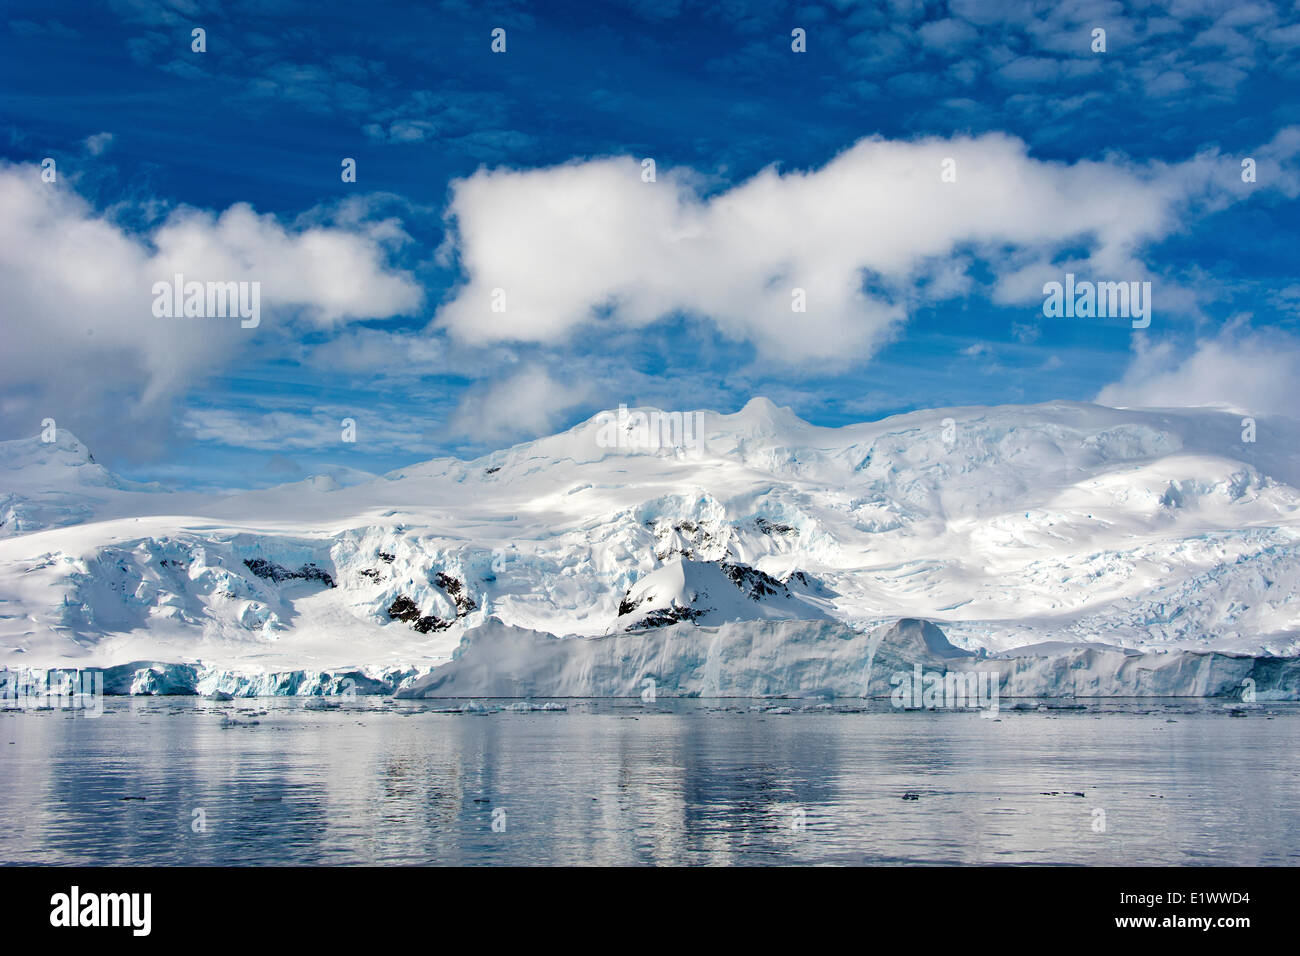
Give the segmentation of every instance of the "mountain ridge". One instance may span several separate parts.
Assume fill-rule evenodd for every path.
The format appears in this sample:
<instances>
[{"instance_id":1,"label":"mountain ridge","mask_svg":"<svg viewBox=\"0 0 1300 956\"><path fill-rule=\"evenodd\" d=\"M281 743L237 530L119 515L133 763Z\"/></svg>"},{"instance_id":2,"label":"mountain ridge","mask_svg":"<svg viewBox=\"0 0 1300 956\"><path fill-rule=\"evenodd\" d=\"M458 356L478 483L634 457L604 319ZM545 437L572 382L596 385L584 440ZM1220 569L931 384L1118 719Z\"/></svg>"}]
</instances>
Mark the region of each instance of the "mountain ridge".
<instances>
[{"instance_id":1,"label":"mountain ridge","mask_svg":"<svg viewBox=\"0 0 1300 956\"><path fill-rule=\"evenodd\" d=\"M699 442L619 445L618 433L658 409L606 411L560 433L472 459L435 459L354 484L322 479L220 497L115 482L82 446L54 449L91 481L49 481L64 472L0 442L0 503L22 519L0 526L0 663L212 658L280 667L317 659L333 666L447 660L465 631L495 615L508 624L548 633L592 637L617 629L620 605L634 587L676 560L742 567L781 583L801 573L826 591L793 610L808 619L823 615L860 631L900 618L932 619L963 650L994 653L1049 641L1293 655L1300 644L1300 422L1261 419L1256 442L1244 442L1238 416L1222 411L1116 409L1076 402L929 410L833 428L809 424L764 398L733 413L696 412ZM309 577L260 578L247 562L295 571L313 565L338 585L327 589ZM387 614L400 597L399 607L439 623L424 634ZM463 584L472 612L437 585L439 574ZM754 609L741 603L723 617Z\"/></svg>"}]
</instances>

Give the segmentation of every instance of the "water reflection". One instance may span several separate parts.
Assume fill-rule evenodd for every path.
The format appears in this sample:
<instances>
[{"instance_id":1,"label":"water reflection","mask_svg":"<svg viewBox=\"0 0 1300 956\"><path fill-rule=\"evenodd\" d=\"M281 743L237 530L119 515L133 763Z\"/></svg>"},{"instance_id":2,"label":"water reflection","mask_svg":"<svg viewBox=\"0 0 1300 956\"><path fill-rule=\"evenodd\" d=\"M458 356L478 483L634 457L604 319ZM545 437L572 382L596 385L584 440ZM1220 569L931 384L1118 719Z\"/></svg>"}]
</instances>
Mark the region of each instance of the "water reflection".
<instances>
[{"instance_id":1,"label":"water reflection","mask_svg":"<svg viewBox=\"0 0 1300 956\"><path fill-rule=\"evenodd\" d=\"M747 702L570 702L567 713L447 713L448 703L365 700L332 710L295 700L223 703L182 699L111 700L101 719L57 710L0 714L0 860L13 863L366 864L518 864L989 863L1296 864L1300 859L1300 707L1272 703L1236 720L1214 702L1169 701L1094 705L1082 711L1006 712L996 721L965 713L836 712L793 704L794 714L773 714Z\"/></svg>"}]
</instances>

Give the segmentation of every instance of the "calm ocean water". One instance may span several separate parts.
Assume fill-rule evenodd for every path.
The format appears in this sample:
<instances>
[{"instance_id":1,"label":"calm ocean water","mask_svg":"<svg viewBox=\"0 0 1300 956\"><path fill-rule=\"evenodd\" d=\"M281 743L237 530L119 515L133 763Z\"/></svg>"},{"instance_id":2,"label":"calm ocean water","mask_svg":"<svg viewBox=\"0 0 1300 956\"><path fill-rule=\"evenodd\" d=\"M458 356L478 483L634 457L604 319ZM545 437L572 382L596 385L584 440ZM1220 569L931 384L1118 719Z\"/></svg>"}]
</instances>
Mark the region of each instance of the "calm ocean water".
<instances>
[{"instance_id":1,"label":"calm ocean water","mask_svg":"<svg viewBox=\"0 0 1300 956\"><path fill-rule=\"evenodd\" d=\"M851 703L566 701L567 712L446 713L461 702L364 700L324 709L320 701L273 699L220 703L191 699L111 699L100 719L58 710L0 713L0 862L34 864L732 864L837 863L1300 864L1300 706L1268 703L1235 718L1219 701L1133 701L1067 709L1003 711L997 721L969 712L895 712L882 700L857 713Z\"/></svg>"}]
</instances>

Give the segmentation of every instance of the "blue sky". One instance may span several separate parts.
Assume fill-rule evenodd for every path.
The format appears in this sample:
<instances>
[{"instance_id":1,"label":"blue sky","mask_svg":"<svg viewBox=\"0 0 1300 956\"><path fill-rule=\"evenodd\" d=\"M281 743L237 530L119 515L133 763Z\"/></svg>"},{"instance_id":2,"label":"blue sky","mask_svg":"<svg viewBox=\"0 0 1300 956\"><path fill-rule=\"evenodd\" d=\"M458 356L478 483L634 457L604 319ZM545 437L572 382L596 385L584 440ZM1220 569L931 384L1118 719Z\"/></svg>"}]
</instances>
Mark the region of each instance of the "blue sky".
<instances>
[{"instance_id":1,"label":"blue sky","mask_svg":"<svg viewBox=\"0 0 1300 956\"><path fill-rule=\"evenodd\" d=\"M617 404L733 410L760 393L822 425L929 407L1099 398L1119 404L1226 404L1254 414L1293 414L1300 290L1295 266L1300 110L1300 22L1293 5L1258 3L498 3L335 3L112 0L92 8L9 2L0 28L0 169L11 214L0 243L8 359L0 359L0 437L32 436L52 416L123 473L179 486L222 488L281 483L337 465L379 472L443 453L468 456L565 427ZM179 261L197 278L260 280L266 313L256 330L223 320L160 320L149 313L149 285ZM1100 279L1153 282L1154 322L1136 331L1127 319L1045 319L1040 279L1071 270ZM771 312L796 284L809 292L808 315ZM486 293L501 286L527 305L489 315ZM956 158L957 184L940 183L938 160ZM1258 161L1257 182L1240 181L1243 157ZM340 180L342 158L357 160L357 182ZM55 159L58 182L42 183L39 163ZM656 183L637 177L644 157L656 161ZM356 420L356 442L340 441L342 418ZM793 28L806 30L806 53L791 50ZM506 30L506 52L489 49L495 27ZM193 28L206 30L206 52L191 50ZM1106 52L1092 50L1094 28L1106 30Z\"/></svg>"}]
</instances>

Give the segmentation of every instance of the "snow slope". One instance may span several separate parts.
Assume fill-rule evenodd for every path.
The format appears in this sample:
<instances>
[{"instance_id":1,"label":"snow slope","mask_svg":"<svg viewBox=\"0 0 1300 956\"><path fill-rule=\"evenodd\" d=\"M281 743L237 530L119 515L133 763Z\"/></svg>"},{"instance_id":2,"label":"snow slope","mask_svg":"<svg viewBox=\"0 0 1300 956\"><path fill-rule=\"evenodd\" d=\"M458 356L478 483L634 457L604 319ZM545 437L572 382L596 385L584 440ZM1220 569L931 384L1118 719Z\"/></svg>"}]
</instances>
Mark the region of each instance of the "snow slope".
<instances>
[{"instance_id":1,"label":"snow slope","mask_svg":"<svg viewBox=\"0 0 1300 956\"><path fill-rule=\"evenodd\" d=\"M606 413L567 431L468 461L436 459L377 478L323 479L225 497L174 493L117 480L64 430L55 446L29 439L0 443L0 667L111 666L141 661L187 662L227 674L402 672L448 661L467 631L490 620L546 634L592 638L653 632L689 607L696 626L807 621L863 633L905 617L933 620L958 647L999 652L1043 642L1287 655L1300 653L1300 424L1260 419L1257 442L1243 442L1240 416L1212 410L1120 410L1079 403L932 410L834 429L813 426L760 398L734 414L697 413L664 441L633 415L627 424Z\"/></svg>"}]
</instances>

